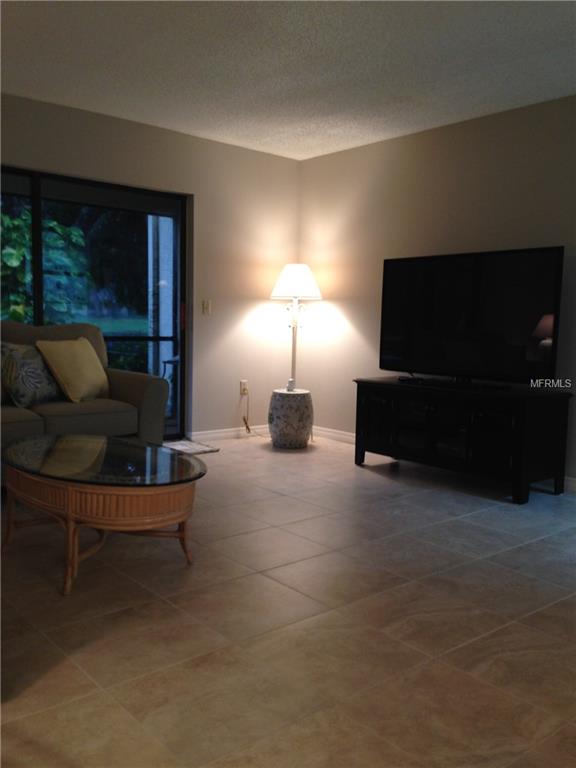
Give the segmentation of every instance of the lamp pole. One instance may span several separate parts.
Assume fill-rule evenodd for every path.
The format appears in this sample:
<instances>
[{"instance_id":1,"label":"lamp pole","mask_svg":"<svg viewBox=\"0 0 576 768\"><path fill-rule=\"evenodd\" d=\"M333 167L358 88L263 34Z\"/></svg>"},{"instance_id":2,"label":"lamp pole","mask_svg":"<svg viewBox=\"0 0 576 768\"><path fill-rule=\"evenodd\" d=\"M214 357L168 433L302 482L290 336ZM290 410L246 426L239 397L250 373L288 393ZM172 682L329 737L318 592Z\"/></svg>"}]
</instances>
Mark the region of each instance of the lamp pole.
<instances>
[{"instance_id":1,"label":"lamp pole","mask_svg":"<svg viewBox=\"0 0 576 768\"><path fill-rule=\"evenodd\" d=\"M296 365L297 343L298 322L299 316L299 307L298 298L294 297L292 300L292 309L291 307L292 315L291 321L292 329L292 349L291 372L291 376L288 383L287 388L288 391L294 391L296 384Z\"/></svg>"}]
</instances>

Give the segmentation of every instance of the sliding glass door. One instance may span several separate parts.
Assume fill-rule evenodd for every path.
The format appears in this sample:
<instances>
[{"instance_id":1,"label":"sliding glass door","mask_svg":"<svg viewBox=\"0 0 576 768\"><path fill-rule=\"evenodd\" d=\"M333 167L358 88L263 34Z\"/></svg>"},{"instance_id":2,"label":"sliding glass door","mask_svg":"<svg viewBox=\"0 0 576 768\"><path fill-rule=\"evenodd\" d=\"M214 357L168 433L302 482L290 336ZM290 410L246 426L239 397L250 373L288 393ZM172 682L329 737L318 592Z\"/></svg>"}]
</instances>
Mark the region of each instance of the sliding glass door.
<instances>
[{"instance_id":1,"label":"sliding glass door","mask_svg":"<svg viewBox=\"0 0 576 768\"><path fill-rule=\"evenodd\" d=\"M5 170L2 175L2 317L27 322L45 323L86 322L99 325L106 339L111 367L154 373L168 379L170 394L167 412L167 434L177 436L183 433L184 328L182 324L184 300L184 261L185 201L183 197L43 175Z\"/></svg>"}]
</instances>

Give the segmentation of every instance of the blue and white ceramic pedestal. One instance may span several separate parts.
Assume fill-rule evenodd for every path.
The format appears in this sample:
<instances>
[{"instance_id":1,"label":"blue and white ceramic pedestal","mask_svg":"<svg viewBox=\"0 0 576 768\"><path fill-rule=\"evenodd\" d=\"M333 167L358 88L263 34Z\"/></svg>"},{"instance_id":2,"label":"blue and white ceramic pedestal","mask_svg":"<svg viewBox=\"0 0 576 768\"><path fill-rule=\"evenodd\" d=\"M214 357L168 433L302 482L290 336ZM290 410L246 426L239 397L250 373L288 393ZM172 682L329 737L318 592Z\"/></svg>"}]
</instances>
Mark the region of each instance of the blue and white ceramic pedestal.
<instances>
[{"instance_id":1,"label":"blue and white ceramic pedestal","mask_svg":"<svg viewBox=\"0 0 576 768\"><path fill-rule=\"evenodd\" d=\"M270 404L268 421L273 447L280 448L300 449L306 447L311 436L313 423L313 407L310 391L301 389L290 391L283 389L275 389L272 394Z\"/></svg>"}]
</instances>

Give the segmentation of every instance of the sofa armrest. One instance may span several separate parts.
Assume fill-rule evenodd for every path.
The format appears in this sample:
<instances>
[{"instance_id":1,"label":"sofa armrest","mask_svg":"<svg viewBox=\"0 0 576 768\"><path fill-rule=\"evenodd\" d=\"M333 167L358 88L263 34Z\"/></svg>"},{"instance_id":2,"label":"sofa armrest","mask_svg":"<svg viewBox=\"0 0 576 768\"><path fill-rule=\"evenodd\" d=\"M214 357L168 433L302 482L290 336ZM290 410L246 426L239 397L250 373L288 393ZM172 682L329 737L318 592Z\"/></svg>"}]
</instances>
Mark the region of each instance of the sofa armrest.
<instances>
[{"instance_id":1,"label":"sofa armrest","mask_svg":"<svg viewBox=\"0 0 576 768\"><path fill-rule=\"evenodd\" d=\"M140 440L156 444L162 444L164 433L165 412L169 391L169 386L166 380L157 376L143 373L107 368L106 372L108 377L110 389L109 398L129 403L138 409L138 436Z\"/></svg>"}]
</instances>

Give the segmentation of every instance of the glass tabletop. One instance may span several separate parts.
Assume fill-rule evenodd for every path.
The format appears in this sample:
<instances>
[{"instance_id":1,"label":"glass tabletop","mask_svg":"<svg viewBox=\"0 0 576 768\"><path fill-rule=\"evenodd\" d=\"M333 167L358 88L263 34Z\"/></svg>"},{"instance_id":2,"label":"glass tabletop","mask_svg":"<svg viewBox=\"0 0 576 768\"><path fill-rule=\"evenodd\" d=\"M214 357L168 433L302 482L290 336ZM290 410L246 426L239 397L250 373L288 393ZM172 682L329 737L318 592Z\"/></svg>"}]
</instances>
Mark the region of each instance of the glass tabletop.
<instances>
[{"instance_id":1,"label":"glass tabletop","mask_svg":"<svg viewBox=\"0 0 576 768\"><path fill-rule=\"evenodd\" d=\"M136 439L95 435L65 435L59 436L48 435L22 439L6 447L2 455L5 464L31 474L82 483L117 486L155 486L176 484L196 480L205 475L207 470L205 464L193 455L172 449L141 442Z\"/></svg>"}]
</instances>

